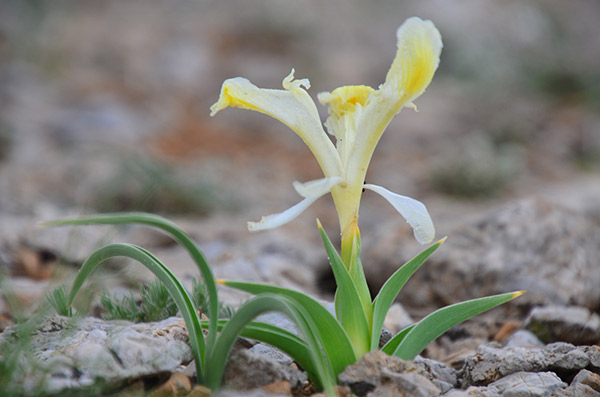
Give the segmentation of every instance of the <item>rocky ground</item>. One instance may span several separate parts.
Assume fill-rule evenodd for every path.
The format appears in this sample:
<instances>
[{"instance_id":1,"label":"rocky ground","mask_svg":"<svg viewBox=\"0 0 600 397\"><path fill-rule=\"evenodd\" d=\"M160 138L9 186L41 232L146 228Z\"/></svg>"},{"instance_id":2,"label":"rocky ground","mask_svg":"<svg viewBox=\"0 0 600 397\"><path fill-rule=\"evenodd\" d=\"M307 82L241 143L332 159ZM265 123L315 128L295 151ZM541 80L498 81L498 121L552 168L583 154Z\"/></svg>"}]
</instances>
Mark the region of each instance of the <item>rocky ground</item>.
<instances>
[{"instance_id":1,"label":"rocky ground","mask_svg":"<svg viewBox=\"0 0 600 397\"><path fill-rule=\"evenodd\" d=\"M264 87L278 87L291 68L312 82L311 95L347 84L380 85L394 54L394 31L405 18L415 15L434 20L443 35L445 45L440 68L431 86L417 102L419 113L405 109L388 128L371 164L368 180L426 203L440 236L449 238L406 286L385 324L392 333L441 306L494 293L525 289L529 292L516 301L449 330L411 364L371 354L340 377L341 391L382 396L402 391L410 395L600 395L598 343L600 339L600 247L600 47L595 41L600 5L590 0L564 5L561 1L504 3L473 1L450 5L436 1L382 2L369 8L357 2L257 2L253 7L234 0L217 2L105 2L101 4L45 1L9 2L0 13L0 326L4 342L14 336L12 326L32 316L55 286L69 284L82 261L97 247L109 241L130 241L150 249L189 285L197 272L182 250L161 235L138 228L39 228L40 221L103 211L144 210L170 216L198 241L217 277L269 282L303 291L326 301L332 301L332 278L314 221L318 216L331 236L338 234L332 202L326 196L294 222L276 230L250 234L244 223L284 209L299 200L290 183L320 178L319 168L302 142L282 125L250 112L228 109L212 119L207 115L224 79L241 75ZM92 316L74 325L61 317L50 317L37 324L29 351L51 369L48 392L89 387L97 376L105 380L112 392L203 393L193 382L191 359L180 318L147 324L111 323ZM365 194L361 211L362 256L371 288L375 292L395 269L420 250L405 222L377 197ZM223 395L311 393L303 374L287 357L247 340L233 353ZM123 293L153 277L135 264L114 263L98 271L79 306L93 316L101 290ZM220 293L226 304L239 305L246 296L224 289ZM32 368L19 379L34 391L39 381ZM260 367L261 378L244 370ZM92 366L85 358L91 354L99 358Z\"/></svg>"}]
</instances>

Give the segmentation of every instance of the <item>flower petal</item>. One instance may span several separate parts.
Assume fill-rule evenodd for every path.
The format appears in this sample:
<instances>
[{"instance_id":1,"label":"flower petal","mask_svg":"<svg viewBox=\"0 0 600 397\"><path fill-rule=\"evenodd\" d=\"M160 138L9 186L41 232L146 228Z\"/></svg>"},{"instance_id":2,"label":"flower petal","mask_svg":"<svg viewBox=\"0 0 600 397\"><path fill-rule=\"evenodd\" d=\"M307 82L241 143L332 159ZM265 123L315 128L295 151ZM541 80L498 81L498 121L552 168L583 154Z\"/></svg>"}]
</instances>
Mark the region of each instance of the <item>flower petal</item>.
<instances>
[{"instance_id":1,"label":"flower petal","mask_svg":"<svg viewBox=\"0 0 600 397\"><path fill-rule=\"evenodd\" d=\"M430 216L424 204L414 199L394 193L378 185L365 184L364 188L371 190L379 194L387 200L407 221L413 229L415 237L420 244L425 244L431 242L435 236L435 229Z\"/></svg>"},{"instance_id":2,"label":"flower petal","mask_svg":"<svg viewBox=\"0 0 600 397\"><path fill-rule=\"evenodd\" d=\"M342 177L332 177L330 178L324 178L303 183L296 181L293 182L293 186L298 194L305 198L311 198L320 197L329 192L331 188L345 181Z\"/></svg>"},{"instance_id":3,"label":"flower petal","mask_svg":"<svg viewBox=\"0 0 600 397\"><path fill-rule=\"evenodd\" d=\"M306 198L297 204L281 213L263 216L259 222L247 222L249 232L250 231L254 231L270 229L278 227L294 219L298 216L320 197L319 195L318 197Z\"/></svg>"},{"instance_id":4,"label":"flower petal","mask_svg":"<svg viewBox=\"0 0 600 397\"><path fill-rule=\"evenodd\" d=\"M424 21L418 18L410 18L397 30L397 53L384 82L377 91L370 93L360 116L360 120L356 122L356 137L348 157L346 175L346 180L364 180L364 175L369 164L375 148L386 128L396 114L405 106L412 106L412 101L421 95L430 82L439 63L439 58L442 47L441 37L439 32L431 21Z\"/></svg>"},{"instance_id":5,"label":"flower petal","mask_svg":"<svg viewBox=\"0 0 600 397\"><path fill-rule=\"evenodd\" d=\"M398 50L395 58L386 77L386 81L381 88L385 95L391 95L398 96L403 106L411 104L413 100L422 94L431 81L438 66L442 45L441 35L435 26L431 21L424 21L417 17L413 17L406 20L397 30Z\"/></svg>"},{"instance_id":6,"label":"flower petal","mask_svg":"<svg viewBox=\"0 0 600 397\"><path fill-rule=\"evenodd\" d=\"M266 114L280 121L289 127L304 141L315 156L326 176L341 175L341 164L334 146L324 130L315 104L309 95L302 87L310 87L308 79L293 80L294 69L283 81L284 90L266 89L258 88L245 78L238 77L227 80L223 83L219 99L216 103L211 106L211 116L228 107L237 107L252 110Z\"/></svg>"}]
</instances>

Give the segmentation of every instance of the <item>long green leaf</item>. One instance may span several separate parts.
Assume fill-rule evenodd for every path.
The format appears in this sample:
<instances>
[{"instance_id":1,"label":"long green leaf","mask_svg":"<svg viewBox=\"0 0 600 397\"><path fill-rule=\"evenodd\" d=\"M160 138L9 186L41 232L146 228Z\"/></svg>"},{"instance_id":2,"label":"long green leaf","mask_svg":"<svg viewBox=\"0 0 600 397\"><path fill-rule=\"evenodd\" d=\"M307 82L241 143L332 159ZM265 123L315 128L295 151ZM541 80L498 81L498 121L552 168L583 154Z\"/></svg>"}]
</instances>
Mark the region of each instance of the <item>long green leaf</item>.
<instances>
[{"instance_id":1,"label":"long green leaf","mask_svg":"<svg viewBox=\"0 0 600 397\"><path fill-rule=\"evenodd\" d=\"M360 233L357 231L354 235L350 255L348 271L351 278L360 298L367 320L369 323L369 328L371 328L370 322L372 319L372 307L371 294L366 279L360 257L361 245ZM342 262L344 263L345 259L342 253Z\"/></svg>"},{"instance_id":2,"label":"long green leaf","mask_svg":"<svg viewBox=\"0 0 600 397\"><path fill-rule=\"evenodd\" d=\"M385 318L393 302L407 281L419 268L430 255L437 250L445 240L444 238L426 249L401 267L387 280L381 288L377 296L373 302L373 317L371 339L371 350L378 349L379 339Z\"/></svg>"},{"instance_id":3,"label":"long green leaf","mask_svg":"<svg viewBox=\"0 0 600 397\"><path fill-rule=\"evenodd\" d=\"M285 296L264 293L250 299L242 305L223 327L215 346L213 358L207 373L207 387L216 387L221 382L227 358L235 341L245 327L257 316L266 312L278 311L284 314L297 326L304 338L310 358L314 365L315 374L313 380L318 381L329 395L335 395L336 377L322 352L318 341L313 332L316 326L306 311L292 300Z\"/></svg>"},{"instance_id":4,"label":"long green leaf","mask_svg":"<svg viewBox=\"0 0 600 397\"><path fill-rule=\"evenodd\" d=\"M317 373L311 360L308 348L302 339L296 335L282 328L266 323L253 321L249 323L242 329L241 336L268 344L277 348L291 357L305 370L312 375ZM228 320L219 319L218 324L218 329L221 330ZM200 322L204 325L205 321Z\"/></svg>"},{"instance_id":5,"label":"long green leaf","mask_svg":"<svg viewBox=\"0 0 600 397\"><path fill-rule=\"evenodd\" d=\"M393 355L393 354L397 347L402 341L408 333L416 324L412 324L406 327L399 332L390 339L380 350L389 355Z\"/></svg>"},{"instance_id":6,"label":"long green leaf","mask_svg":"<svg viewBox=\"0 0 600 397\"><path fill-rule=\"evenodd\" d=\"M198 267L205 283L209 300L208 314L209 322L207 341L207 350L206 354L209 355L216 338L216 325L219 311L218 306L218 295L213 273L200 250L195 243L179 226L167 219L153 214L138 212L133 212L129 213L117 213L96 215L74 219L60 220L41 223L44 226L86 225L97 224L104 224L108 225L123 224L138 224L147 226L158 229L169 235L186 249Z\"/></svg>"},{"instance_id":7,"label":"long green leaf","mask_svg":"<svg viewBox=\"0 0 600 397\"><path fill-rule=\"evenodd\" d=\"M526 291L519 291L470 300L442 308L432 313L424 318L412 328L399 344L393 354L405 360L412 360L418 354L431 342L437 338L453 326L462 322L474 316L511 300L523 294Z\"/></svg>"},{"instance_id":8,"label":"long green leaf","mask_svg":"<svg viewBox=\"0 0 600 397\"><path fill-rule=\"evenodd\" d=\"M343 372L346 367L356 362L357 358L355 354L351 343L345 331L331 313L316 300L300 292L284 288L271 285L237 281L219 280L224 285L256 295L267 292L276 295L286 296L296 302L306 310L310 315L316 326L316 331L318 339L322 342L324 350L331 364L336 376Z\"/></svg>"},{"instance_id":9,"label":"long green leaf","mask_svg":"<svg viewBox=\"0 0 600 397\"><path fill-rule=\"evenodd\" d=\"M201 325L191 299L185 289L169 269L145 249L131 244L110 244L95 251L82 265L73 283L68 299L68 303L70 307L74 299L88 277L99 265L108 259L115 257L127 257L136 260L152 272L164 285L175 302L185 321L193 354L196 362L198 381L204 382L203 370L206 366L204 361L205 343Z\"/></svg>"},{"instance_id":10,"label":"long green leaf","mask_svg":"<svg viewBox=\"0 0 600 397\"><path fill-rule=\"evenodd\" d=\"M353 345L356 356L361 357L370 350L370 331L368 318L365 312L358 292L348 271L327 235L319 222L319 230L325 246L336 282L337 286L336 297L336 311L338 319L347 333Z\"/></svg>"}]
</instances>

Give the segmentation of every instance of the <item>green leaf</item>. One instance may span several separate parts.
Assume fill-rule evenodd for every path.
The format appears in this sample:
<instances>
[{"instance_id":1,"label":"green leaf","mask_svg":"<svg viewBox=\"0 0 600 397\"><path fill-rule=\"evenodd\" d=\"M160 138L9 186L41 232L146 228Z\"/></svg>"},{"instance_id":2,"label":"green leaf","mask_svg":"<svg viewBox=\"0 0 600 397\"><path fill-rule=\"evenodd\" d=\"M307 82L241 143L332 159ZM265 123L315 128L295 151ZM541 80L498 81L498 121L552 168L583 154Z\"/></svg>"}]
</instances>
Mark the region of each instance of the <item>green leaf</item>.
<instances>
[{"instance_id":1,"label":"green leaf","mask_svg":"<svg viewBox=\"0 0 600 397\"><path fill-rule=\"evenodd\" d=\"M215 342L217 333L216 327L219 311L218 295L213 273L197 245L179 226L165 218L152 214L137 212L131 212L129 213L117 213L97 215L75 219L60 220L41 223L42 226L88 225L93 224L104 224L108 225L125 224L139 224L151 227L156 228L169 235L186 249L198 267L204 280L209 298L208 307L209 326L207 340L208 355Z\"/></svg>"},{"instance_id":2,"label":"green leaf","mask_svg":"<svg viewBox=\"0 0 600 397\"><path fill-rule=\"evenodd\" d=\"M405 360L411 360L425 348L428 344L437 338L453 326L462 322L474 316L511 300L523 294L525 291L509 293L480 298L459 303L442 308L432 313L424 318L411 329L398 345L393 354Z\"/></svg>"},{"instance_id":3,"label":"green leaf","mask_svg":"<svg viewBox=\"0 0 600 397\"><path fill-rule=\"evenodd\" d=\"M268 344L277 348L291 357L307 372L315 379L317 373L311 360L308 348L302 339L296 335L282 328L266 323L253 321L249 323L242 329L241 336L259 341ZM223 327L227 321L220 319L218 323L219 332ZM200 322L204 325L205 321Z\"/></svg>"},{"instance_id":4,"label":"green leaf","mask_svg":"<svg viewBox=\"0 0 600 397\"><path fill-rule=\"evenodd\" d=\"M169 269L145 249L131 244L110 244L95 251L82 265L73 283L67 304L71 305L76 295L92 272L102 263L108 259L115 257L127 257L136 260L152 272L165 286L175 302L185 321L193 354L196 362L198 381L202 384L205 365L204 355L205 351L205 342L198 316L187 292L176 277L171 273Z\"/></svg>"},{"instance_id":5,"label":"green leaf","mask_svg":"<svg viewBox=\"0 0 600 397\"><path fill-rule=\"evenodd\" d=\"M377 349L379 344L379 339L387 313L399 293L407 281L419 268L429 256L441 246L445 240L444 238L423 251L414 258L398 269L384 284L373 302L373 317L371 339L371 350Z\"/></svg>"},{"instance_id":6,"label":"green leaf","mask_svg":"<svg viewBox=\"0 0 600 397\"><path fill-rule=\"evenodd\" d=\"M331 364L335 375L339 375L347 366L355 363L357 359L350 341L345 331L340 324L328 310L316 300L300 292L284 288L271 285L237 281L219 280L223 285L247 292L253 294L269 293L288 297L304 308L310 315L316 326L315 331Z\"/></svg>"},{"instance_id":7,"label":"green leaf","mask_svg":"<svg viewBox=\"0 0 600 397\"><path fill-rule=\"evenodd\" d=\"M393 354L397 347L402 341L408 333L417 324L412 324L406 327L399 332L386 343L380 350L389 355L393 355Z\"/></svg>"},{"instance_id":8,"label":"green leaf","mask_svg":"<svg viewBox=\"0 0 600 397\"><path fill-rule=\"evenodd\" d=\"M310 359L314 366L316 381L331 395L335 395L337 380L326 358L321 352L321 348L313 331L317 327L307 312L297 303L285 296L265 293L252 298L244 303L231 318L224 324L214 349L214 354L207 372L207 386L211 388L216 387L220 384L227 358L235 341L249 323L256 317L262 313L276 311L283 313L297 326L304 338Z\"/></svg>"},{"instance_id":9,"label":"green leaf","mask_svg":"<svg viewBox=\"0 0 600 397\"><path fill-rule=\"evenodd\" d=\"M354 235L351 248L348 271L353 282L356 288L362 303L366 318L369 323L369 329L371 326L370 321L372 321L372 306L371 295L365 276L363 267L360 258L361 246L360 233L357 231ZM342 253L342 264L345 260Z\"/></svg>"},{"instance_id":10,"label":"green leaf","mask_svg":"<svg viewBox=\"0 0 600 397\"><path fill-rule=\"evenodd\" d=\"M336 297L336 311L338 319L348 335L353 345L356 356L361 357L370 350L370 331L368 318L361 301L360 296L349 273L322 227L319 222L319 230L325 246L336 282L337 286Z\"/></svg>"}]
</instances>

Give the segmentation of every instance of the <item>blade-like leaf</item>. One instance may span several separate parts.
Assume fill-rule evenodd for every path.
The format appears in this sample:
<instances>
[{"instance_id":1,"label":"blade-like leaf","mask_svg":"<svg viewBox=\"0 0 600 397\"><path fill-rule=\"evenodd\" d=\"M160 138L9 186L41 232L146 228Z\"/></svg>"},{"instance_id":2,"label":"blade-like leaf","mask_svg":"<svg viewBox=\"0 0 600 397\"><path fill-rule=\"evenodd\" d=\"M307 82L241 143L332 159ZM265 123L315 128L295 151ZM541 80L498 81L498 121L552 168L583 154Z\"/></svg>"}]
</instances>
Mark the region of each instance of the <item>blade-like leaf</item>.
<instances>
[{"instance_id":1,"label":"blade-like leaf","mask_svg":"<svg viewBox=\"0 0 600 397\"><path fill-rule=\"evenodd\" d=\"M150 270L164 285L175 302L184 319L189 335L189 339L196 364L199 382L204 382L203 370L206 366L204 360L205 342L198 316L195 311L192 301L187 292L176 277L171 273L169 269L145 249L131 244L110 244L95 251L82 265L73 283L68 299L69 307L87 278L99 265L108 259L115 257L127 257L136 260Z\"/></svg>"},{"instance_id":2,"label":"blade-like leaf","mask_svg":"<svg viewBox=\"0 0 600 397\"><path fill-rule=\"evenodd\" d=\"M302 334L315 371L313 380L321 384L328 394L335 395L335 387L337 380L327 359L322 353L319 343L313 331L317 327L306 311L292 300L285 296L264 293L246 301L226 323L223 327L214 348L212 360L207 371L207 386L212 388L220 384L227 358L235 341L245 327L256 317L262 313L276 311L283 313L292 321ZM323 344L328 342L323 340Z\"/></svg>"},{"instance_id":3,"label":"blade-like leaf","mask_svg":"<svg viewBox=\"0 0 600 397\"><path fill-rule=\"evenodd\" d=\"M385 318L393 302L407 281L419 268L424 262L445 240L444 238L426 249L401 267L387 280L381 288L373 303L373 318L371 340L371 350L378 348L379 340Z\"/></svg>"},{"instance_id":4,"label":"blade-like leaf","mask_svg":"<svg viewBox=\"0 0 600 397\"><path fill-rule=\"evenodd\" d=\"M327 341L327 343L323 343L323 348L331 364L336 376L340 374L347 366L355 363L357 359L350 341L345 331L340 324L328 310L316 300L300 292L284 288L271 285L236 281L222 281L221 279L220 283L233 288L257 295L265 292L288 297L304 308L310 315L316 326L315 331L320 341Z\"/></svg>"},{"instance_id":5,"label":"blade-like leaf","mask_svg":"<svg viewBox=\"0 0 600 397\"><path fill-rule=\"evenodd\" d=\"M356 356L361 357L370 350L370 331L368 318L365 312L358 292L348 271L345 267L339 255L319 222L319 228L329 259L336 282L337 286L336 297L336 311L338 319L347 333L353 345Z\"/></svg>"},{"instance_id":6,"label":"blade-like leaf","mask_svg":"<svg viewBox=\"0 0 600 397\"><path fill-rule=\"evenodd\" d=\"M41 223L45 226L85 225L98 224L114 225L119 224L138 224L156 228L169 235L186 249L198 267L204 280L206 287L209 299L208 315L209 319L209 332L207 338L207 347L210 352L216 337L216 324L219 312L218 305L218 295L213 273L197 245L179 226L167 219L153 214L137 212L119 213L97 215L75 219L60 220Z\"/></svg>"},{"instance_id":7,"label":"blade-like leaf","mask_svg":"<svg viewBox=\"0 0 600 397\"><path fill-rule=\"evenodd\" d=\"M408 333L416 324L412 324L406 327L399 332L390 339L380 350L389 355L393 355L393 354L397 347L402 341Z\"/></svg>"},{"instance_id":8,"label":"blade-like leaf","mask_svg":"<svg viewBox=\"0 0 600 397\"><path fill-rule=\"evenodd\" d=\"M241 336L259 341L268 344L277 348L291 357L304 369L311 374L317 374L310 357L307 346L301 338L294 334L282 328L266 323L253 321L249 323L242 329ZM228 320L219 319L218 322L218 330L221 330ZM206 321L201 321L201 325L205 325Z\"/></svg>"},{"instance_id":9,"label":"blade-like leaf","mask_svg":"<svg viewBox=\"0 0 600 397\"><path fill-rule=\"evenodd\" d=\"M462 322L474 316L515 298L523 294L525 291L509 293L480 298L459 303L442 308L432 313L424 318L411 329L398 345L393 354L405 360L411 360L424 349L427 345L445 332L453 326Z\"/></svg>"}]
</instances>

